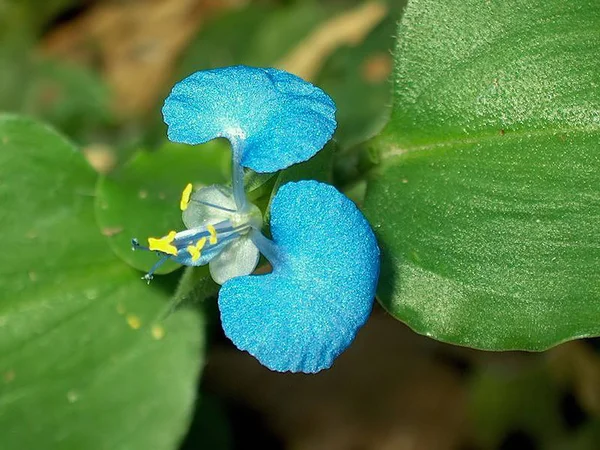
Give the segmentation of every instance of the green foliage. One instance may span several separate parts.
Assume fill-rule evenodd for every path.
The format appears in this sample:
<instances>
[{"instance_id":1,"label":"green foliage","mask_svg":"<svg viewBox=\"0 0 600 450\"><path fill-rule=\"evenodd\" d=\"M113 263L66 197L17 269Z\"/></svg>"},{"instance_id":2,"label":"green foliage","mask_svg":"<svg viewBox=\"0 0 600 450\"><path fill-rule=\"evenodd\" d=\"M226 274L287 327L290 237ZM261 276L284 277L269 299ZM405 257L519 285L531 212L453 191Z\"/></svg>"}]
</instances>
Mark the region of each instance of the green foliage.
<instances>
[{"instance_id":1,"label":"green foliage","mask_svg":"<svg viewBox=\"0 0 600 450\"><path fill-rule=\"evenodd\" d=\"M198 70L229 65L242 64L267 67L273 65L297 45L316 25L328 16L324 7L315 2L298 2L298 3L284 7L275 5L251 4L239 11L223 16L207 26L190 44L180 64L178 71L178 78L182 78Z\"/></svg>"},{"instance_id":2,"label":"green foliage","mask_svg":"<svg viewBox=\"0 0 600 450\"><path fill-rule=\"evenodd\" d=\"M411 0L394 37L404 0L388 0L389 15L358 45L341 45L324 59L313 80L336 101L338 126L334 141L312 159L275 174L246 173L245 183L249 198L263 210L268 229L269 202L282 184L304 178L334 183L360 204L364 198L364 172L370 171L364 206L384 252L378 299L390 313L420 333L446 342L492 350L541 350L573 338L600 334L600 113L600 4L596 1L570 2L546 1ZM39 38L59 13L83 3L75 0L0 0L0 108L41 118L80 143L110 143L124 160L124 144L160 149L137 152L129 162L99 179L73 146L55 132L28 119L0 115L0 219L5 257L0 263L0 448L5 449L173 450L178 447L192 419L192 428L182 448L230 448L232 443L219 402L199 402L192 416L207 334L218 328L217 288L205 267L180 269L169 261L149 286L139 278L158 258L151 252L132 252L130 241L182 229L179 198L187 181L198 186L230 182L230 146L221 140L195 147L163 143L165 129L158 104L146 117L116 117L110 110L106 81L93 69L39 57ZM237 64L272 66L280 63L327 22L361 1L295 1L251 3L204 22L173 70L172 82L201 69ZM563 388L539 365L529 369L475 370L468 393L474 443L486 449L497 448L509 432L522 429L549 450L595 449L600 438L597 417L569 431L559 410ZM386 66L390 48L397 37L392 96ZM377 138L363 142L383 127L388 115L391 120Z\"/></svg>"},{"instance_id":3,"label":"green foliage","mask_svg":"<svg viewBox=\"0 0 600 450\"><path fill-rule=\"evenodd\" d=\"M100 127L109 125L112 120L109 108L109 95L107 88L96 74L89 70L72 64L50 60L33 61L31 69L33 73L33 78L27 90L23 92L22 107L22 112L42 119L51 123L65 133L78 140L85 140Z\"/></svg>"},{"instance_id":4,"label":"green foliage","mask_svg":"<svg viewBox=\"0 0 600 450\"><path fill-rule=\"evenodd\" d=\"M600 156L598 145L600 134L600 6L599 2L523 1L500 2L415 0L410 2L400 25L394 77L394 105L389 125L374 143L382 165L369 184L365 204L367 214L379 236L383 254L379 299L387 310L419 332L447 342L493 350L514 349L541 350L568 339L600 334L600 278L597 271L600 266Z\"/></svg>"},{"instance_id":5,"label":"green foliage","mask_svg":"<svg viewBox=\"0 0 600 450\"><path fill-rule=\"evenodd\" d=\"M181 194L187 183L193 183L196 188L213 184L224 184L230 179L230 152L227 144L220 140L193 147L187 145L167 143L155 152L138 152L126 165L99 179L96 190L96 216L99 224L115 254L132 266L143 271L148 271L157 260L155 253L139 251L135 252L131 250L131 238L138 238L142 245L148 237L160 237L172 230L178 231L184 228L179 207ZM168 273L180 266L169 260L157 273Z\"/></svg>"},{"instance_id":6,"label":"green foliage","mask_svg":"<svg viewBox=\"0 0 600 450\"><path fill-rule=\"evenodd\" d=\"M549 444L565 435L565 431L560 413L560 392L545 366L535 363L533 367L496 370L490 368L480 371L471 382L469 406L477 441L485 449L498 449L505 436L511 432L518 430L526 433L539 441L545 441L540 448L549 448Z\"/></svg>"},{"instance_id":7,"label":"green foliage","mask_svg":"<svg viewBox=\"0 0 600 450\"><path fill-rule=\"evenodd\" d=\"M275 193L279 186L288 182L309 179L315 180L327 183L331 183L332 173L332 167L333 159L337 150L337 146L335 141L330 141L314 156L308 160L301 163L295 164L284 170L278 174L276 184L273 192Z\"/></svg>"},{"instance_id":8,"label":"green foliage","mask_svg":"<svg viewBox=\"0 0 600 450\"><path fill-rule=\"evenodd\" d=\"M10 31L27 28L27 31L35 31L37 34L52 19L69 7L75 7L81 4L85 0L46 0L42 1L34 0L2 0L0 3L0 38L2 38L5 31L10 30Z\"/></svg>"},{"instance_id":9,"label":"green foliage","mask_svg":"<svg viewBox=\"0 0 600 450\"><path fill-rule=\"evenodd\" d=\"M0 264L2 295L0 302L0 424L3 449L41 448L66 450L173 449L184 434L195 394L195 384L200 371L203 342L201 317L191 310L181 310L162 320L171 292L168 282L148 286L139 279L139 274L115 257L95 224L93 201L96 176L73 146L53 131L27 119L5 116L0 119L0 199L4 208L0 218L5 256Z\"/></svg>"},{"instance_id":10,"label":"green foliage","mask_svg":"<svg viewBox=\"0 0 600 450\"><path fill-rule=\"evenodd\" d=\"M401 8L407 2L394 0L389 3L389 12L379 25L378 24L360 45L340 47L328 60L316 79L316 84L326 91L334 100L337 106L337 118L339 125L335 135L341 149L358 144L380 131L388 117L391 100L390 78L387 65L392 65L391 53Z\"/></svg>"},{"instance_id":11,"label":"green foliage","mask_svg":"<svg viewBox=\"0 0 600 450\"><path fill-rule=\"evenodd\" d=\"M30 49L26 41L13 40L0 47L0 106L2 110L27 114L51 123L74 139L85 140L98 129L111 123L112 119L109 109L108 90L97 74L77 65L29 55Z\"/></svg>"}]
</instances>

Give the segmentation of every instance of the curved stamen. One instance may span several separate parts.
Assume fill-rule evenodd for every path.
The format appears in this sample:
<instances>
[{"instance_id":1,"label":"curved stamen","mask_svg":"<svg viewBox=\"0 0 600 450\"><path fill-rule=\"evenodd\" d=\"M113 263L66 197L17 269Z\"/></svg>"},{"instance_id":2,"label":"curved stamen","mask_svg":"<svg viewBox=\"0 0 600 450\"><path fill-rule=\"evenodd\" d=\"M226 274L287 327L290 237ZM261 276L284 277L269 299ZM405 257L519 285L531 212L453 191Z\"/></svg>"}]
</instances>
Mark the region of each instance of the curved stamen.
<instances>
[{"instance_id":1,"label":"curved stamen","mask_svg":"<svg viewBox=\"0 0 600 450\"><path fill-rule=\"evenodd\" d=\"M136 238L132 238L131 240L132 250L141 250L150 251L149 247L145 246L142 246Z\"/></svg>"},{"instance_id":2,"label":"curved stamen","mask_svg":"<svg viewBox=\"0 0 600 450\"><path fill-rule=\"evenodd\" d=\"M232 213L236 213L238 211L228 208L224 207L207 202L199 200L196 200L192 199L191 202L200 204L219 210L226 212Z\"/></svg>"},{"instance_id":3,"label":"curved stamen","mask_svg":"<svg viewBox=\"0 0 600 450\"><path fill-rule=\"evenodd\" d=\"M155 263L148 272L148 273L143 276L142 279L146 280L149 284L150 282L153 278L155 271L161 266L168 260L171 258L171 255L165 255Z\"/></svg>"},{"instance_id":4,"label":"curved stamen","mask_svg":"<svg viewBox=\"0 0 600 450\"><path fill-rule=\"evenodd\" d=\"M182 231L176 237L173 243L178 250L184 248L202 238L209 238L209 242L207 242L206 246L213 246L218 243L231 236L236 236L248 230L251 227L245 223L236 227L231 226L229 221L224 221L214 225L214 234L207 228L210 226Z\"/></svg>"}]
</instances>

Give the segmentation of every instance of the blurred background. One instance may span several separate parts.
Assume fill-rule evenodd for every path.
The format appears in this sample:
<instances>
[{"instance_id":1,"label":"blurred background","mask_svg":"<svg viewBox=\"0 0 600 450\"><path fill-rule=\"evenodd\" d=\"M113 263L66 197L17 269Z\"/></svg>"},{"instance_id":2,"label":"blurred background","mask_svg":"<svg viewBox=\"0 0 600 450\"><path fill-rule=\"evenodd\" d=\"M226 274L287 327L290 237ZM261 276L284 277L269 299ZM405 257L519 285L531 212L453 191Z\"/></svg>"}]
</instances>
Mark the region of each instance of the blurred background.
<instances>
[{"instance_id":1,"label":"blurred background","mask_svg":"<svg viewBox=\"0 0 600 450\"><path fill-rule=\"evenodd\" d=\"M278 67L294 73L326 90L337 102L339 126L335 137L339 146L336 180L341 185L351 178L358 148L384 125L391 98L392 51L396 24L401 16L404 0L372 1L333 0L0 0L0 111L30 115L53 125L79 145L98 172L109 171L138 149L152 151L164 143L166 129L160 117L160 105L174 82L197 70L235 64ZM402 450L551 449L600 449L600 364L598 340L570 342L542 354L481 352L439 343L416 334L377 307L367 325L331 370L313 376L272 373L251 357L236 350L221 333L216 313L211 331L208 362L199 391L200 402L182 449ZM352 197L360 203L362 185L350 186Z\"/></svg>"}]
</instances>

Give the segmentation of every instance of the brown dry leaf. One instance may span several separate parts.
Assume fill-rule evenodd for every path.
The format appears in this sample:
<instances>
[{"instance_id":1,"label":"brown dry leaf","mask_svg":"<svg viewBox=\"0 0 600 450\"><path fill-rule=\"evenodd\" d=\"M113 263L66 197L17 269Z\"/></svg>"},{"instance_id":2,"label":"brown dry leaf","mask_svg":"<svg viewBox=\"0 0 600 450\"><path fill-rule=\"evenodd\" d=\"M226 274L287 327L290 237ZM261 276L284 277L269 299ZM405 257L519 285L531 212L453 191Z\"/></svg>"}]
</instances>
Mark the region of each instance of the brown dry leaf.
<instances>
[{"instance_id":1,"label":"brown dry leaf","mask_svg":"<svg viewBox=\"0 0 600 450\"><path fill-rule=\"evenodd\" d=\"M116 226L114 227L106 227L101 230L102 235L107 237L111 237L122 232L124 228L121 226Z\"/></svg>"},{"instance_id":2,"label":"brown dry leaf","mask_svg":"<svg viewBox=\"0 0 600 450\"><path fill-rule=\"evenodd\" d=\"M375 84L380 83L388 79L392 71L393 65L392 55L384 52L385 53L377 53L370 56L365 60L361 66L361 72L362 76L367 82Z\"/></svg>"},{"instance_id":3,"label":"brown dry leaf","mask_svg":"<svg viewBox=\"0 0 600 450\"><path fill-rule=\"evenodd\" d=\"M456 448L466 435L466 394L463 381L455 369L434 359L434 350L439 350L440 344L413 333L377 307L367 325L361 330L352 346L340 356L332 368L314 375L276 373L264 368L250 355L228 348L216 348L210 356L204 379L208 386L219 394L245 403L262 414L271 428L286 441L286 448L297 450L345 450L351 448L370 450L448 450Z\"/></svg>"},{"instance_id":4,"label":"brown dry leaf","mask_svg":"<svg viewBox=\"0 0 600 450\"><path fill-rule=\"evenodd\" d=\"M153 104L170 79L172 68L180 53L205 21L217 12L243 6L249 0L142 0L116 1L105 0L98 3L80 16L52 31L45 39L42 45L42 51L53 56L91 65L98 64L114 94L114 111L123 115L133 115L145 112Z\"/></svg>"},{"instance_id":5,"label":"brown dry leaf","mask_svg":"<svg viewBox=\"0 0 600 450\"><path fill-rule=\"evenodd\" d=\"M83 148L83 153L89 163L98 173L103 174L109 173L117 165L117 158L111 147L101 144L91 144Z\"/></svg>"},{"instance_id":6,"label":"brown dry leaf","mask_svg":"<svg viewBox=\"0 0 600 450\"><path fill-rule=\"evenodd\" d=\"M378 1L369 1L330 20L321 25L306 38L282 60L275 66L295 74L308 81L312 80L318 73L320 69L329 56L338 48L345 45L356 45L363 41L372 29L381 22L388 12L388 6Z\"/></svg>"}]
</instances>

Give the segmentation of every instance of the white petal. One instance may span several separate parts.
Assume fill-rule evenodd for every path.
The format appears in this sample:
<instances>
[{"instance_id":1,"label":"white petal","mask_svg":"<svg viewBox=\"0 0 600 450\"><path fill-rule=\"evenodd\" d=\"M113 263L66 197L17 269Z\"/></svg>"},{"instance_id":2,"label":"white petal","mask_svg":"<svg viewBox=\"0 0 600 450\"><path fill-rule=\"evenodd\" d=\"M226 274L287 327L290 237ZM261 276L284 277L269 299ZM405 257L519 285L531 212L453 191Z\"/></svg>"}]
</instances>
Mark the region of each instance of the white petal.
<instances>
[{"instance_id":1,"label":"white petal","mask_svg":"<svg viewBox=\"0 0 600 450\"><path fill-rule=\"evenodd\" d=\"M182 220L187 228L201 227L210 224L214 224L221 221L232 218L235 214L236 206L231 188L218 185L211 185L200 189L194 192L191 197L188 207L182 214Z\"/></svg>"},{"instance_id":2,"label":"white petal","mask_svg":"<svg viewBox=\"0 0 600 450\"><path fill-rule=\"evenodd\" d=\"M221 285L231 278L248 275L253 272L258 264L260 255L259 250L249 238L248 236L242 236L234 241L210 261L209 266L210 272L212 277L215 282Z\"/></svg>"}]
</instances>

